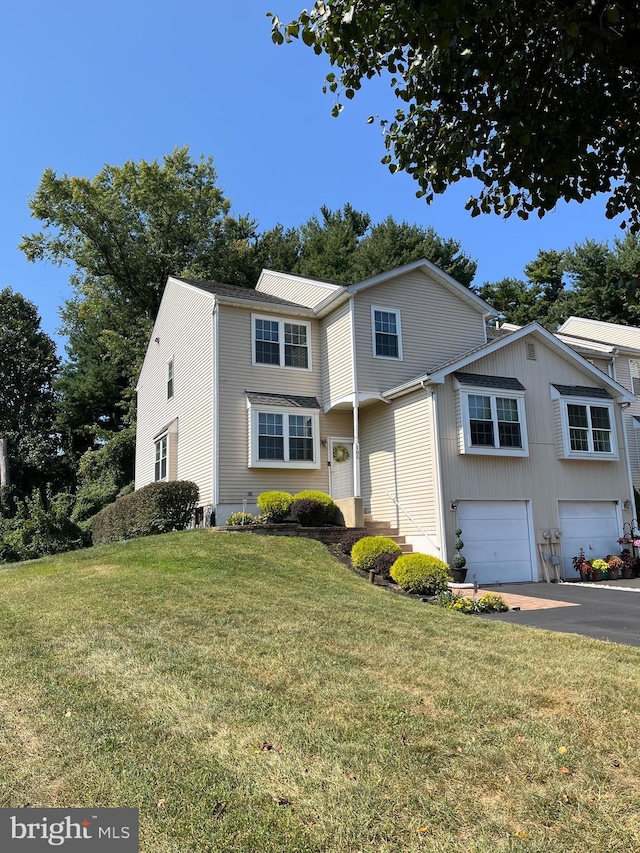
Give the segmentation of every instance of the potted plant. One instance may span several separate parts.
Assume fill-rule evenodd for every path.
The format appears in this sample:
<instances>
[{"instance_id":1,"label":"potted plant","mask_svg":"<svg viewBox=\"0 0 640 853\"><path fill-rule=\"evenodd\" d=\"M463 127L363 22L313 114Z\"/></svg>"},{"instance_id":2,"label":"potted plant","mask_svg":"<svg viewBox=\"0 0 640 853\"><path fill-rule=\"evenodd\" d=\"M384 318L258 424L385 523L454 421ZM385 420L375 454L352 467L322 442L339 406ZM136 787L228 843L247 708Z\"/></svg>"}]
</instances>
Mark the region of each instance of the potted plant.
<instances>
[{"instance_id":1,"label":"potted plant","mask_svg":"<svg viewBox=\"0 0 640 853\"><path fill-rule=\"evenodd\" d=\"M589 581L591 578L591 566L585 556L584 549L581 548L578 555L573 557L573 569L578 572L582 581Z\"/></svg>"},{"instance_id":2,"label":"potted plant","mask_svg":"<svg viewBox=\"0 0 640 853\"><path fill-rule=\"evenodd\" d=\"M455 536L454 545L456 552L451 561L451 573L454 583L465 583L467 571L466 566L466 558L460 552L464 545L461 539L462 529L456 528L454 532Z\"/></svg>"},{"instance_id":3,"label":"potted plant","mask_svg":"<svg viewBox=\"0 0 640 853\"><path fill-rule=\"evenodd\" d=\"M621 570L623 566L623 560L618 556L610 555L605 558L609 568L609 579L613 580L617 579Z\"/></svg>"},{"instance_id":4,"label":"potted plant","mask_svg":"<svg viewBox=\"0 0 640 853\"><path fill-rule=\"evenodd\" d=\"M594 559L591 563L591 580L594 582L600 582L603 578L603 574L608 571L608 566L605 560L601 559Z\"/></svg>"},{"instance_id":5,"label":"potted plant","mask_svg":"<svg viewBox=\"0 0 640 853\"><path fill-rule=\"evenodd\" d=\"M622 563L621 570L621 576L625 579L631 579L634 575L634 570L637 562L635 557L630 552L628 549L624 549L621 554L621 559Z\"/></svg>"}]
</instances>

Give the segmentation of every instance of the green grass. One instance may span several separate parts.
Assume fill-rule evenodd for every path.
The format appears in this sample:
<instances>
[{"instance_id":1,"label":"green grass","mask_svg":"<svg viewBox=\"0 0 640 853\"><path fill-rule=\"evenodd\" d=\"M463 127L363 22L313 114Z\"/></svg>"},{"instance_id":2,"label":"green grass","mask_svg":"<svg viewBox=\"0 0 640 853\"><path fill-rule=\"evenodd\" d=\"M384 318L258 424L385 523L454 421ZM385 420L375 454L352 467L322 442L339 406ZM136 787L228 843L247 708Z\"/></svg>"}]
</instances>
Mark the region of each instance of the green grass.
<instances>
[{"instance_id":1,"label":"green grass","mask_svg":"<svg viewBox=\"0 0 640 853\"><path fill-rule=\"evenodd\" d=\"M374 587L349 572L314 541L195 531L128 542L9 567L0 572L0 806L139 806L142 852L349 853L380 851L578 853L640 850L640 754L636 746L640 706L640 650L576 637L540 632L440 610Z\"/></svg>"}]
</instances>

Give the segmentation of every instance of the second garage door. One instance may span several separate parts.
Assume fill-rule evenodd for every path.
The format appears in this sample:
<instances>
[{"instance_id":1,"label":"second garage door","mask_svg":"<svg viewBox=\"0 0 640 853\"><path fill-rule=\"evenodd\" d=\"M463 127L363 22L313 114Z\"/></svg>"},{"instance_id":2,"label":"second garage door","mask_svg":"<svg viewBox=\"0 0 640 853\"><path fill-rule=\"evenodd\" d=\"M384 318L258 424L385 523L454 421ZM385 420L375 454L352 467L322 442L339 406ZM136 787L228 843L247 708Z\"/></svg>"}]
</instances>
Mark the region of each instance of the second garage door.
<instances>
[{"instance_id":1,"label":"second garage door","mask_svg":"<svg viewBox=\"0 0 640 853\"><path fill-rule=\"evenodd\" d=\"M573 568L572 559L583 548L587 559L601 558L611 554L619 554L621 546L615 541L621 534L621 521L618 516L618 507L615 501L559 501L559 521L562 534L563 578L568 579L576 579L578 575Z\"/></svg>"},{"instance_id":2,"label":"second garage door","mask_svg":"<svg viewBox=\"0 0 640 853\"><path fill-rule=\"evenodd\" d=\"M532 560L530 529L526 501L463 501L458 502L457 519L464 543L463 553L467 561L467 581L473 581L474 573L479 584L520 582L538 580L534 575Z\"/></svg>"}]
</instances>

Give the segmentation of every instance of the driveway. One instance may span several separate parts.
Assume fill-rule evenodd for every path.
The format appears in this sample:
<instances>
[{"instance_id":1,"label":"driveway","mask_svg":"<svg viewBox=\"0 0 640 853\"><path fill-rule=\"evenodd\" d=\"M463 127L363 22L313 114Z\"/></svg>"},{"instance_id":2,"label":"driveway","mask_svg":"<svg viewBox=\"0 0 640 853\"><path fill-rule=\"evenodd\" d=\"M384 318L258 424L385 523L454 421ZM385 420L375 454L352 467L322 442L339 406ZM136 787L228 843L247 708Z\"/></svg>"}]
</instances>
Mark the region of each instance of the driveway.
<instances>
[{"instance_id":1,"label":"driveway","mask_svg":"<svg viewBox=\"0 0 640 853\"><path fill-rule=\"evenodd\" d=\"M487 614L481 617L555 631L579 634L597 639L640 647L640 579L589 585L577 583L555 584L540 583L528 584L508 584L482 587L507 596L511 607L518 606L518 600L510 596L522 596L526 599L540 599L546 601L541 609L526 609L500 614Z\"/></svg>"}]
</instances>

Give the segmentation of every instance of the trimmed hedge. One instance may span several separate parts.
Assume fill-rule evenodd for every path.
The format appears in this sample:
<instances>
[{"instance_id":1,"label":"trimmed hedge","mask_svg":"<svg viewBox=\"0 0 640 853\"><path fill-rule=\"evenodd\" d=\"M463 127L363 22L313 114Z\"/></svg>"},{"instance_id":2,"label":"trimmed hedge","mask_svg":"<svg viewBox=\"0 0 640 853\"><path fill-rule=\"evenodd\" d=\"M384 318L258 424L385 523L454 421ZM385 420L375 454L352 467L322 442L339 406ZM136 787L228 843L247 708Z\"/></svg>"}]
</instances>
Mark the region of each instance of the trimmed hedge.
<instances>
[{"instance_id":1,"label":"trimmed hedge","mask_svg":"<svg viewBox=\"0 0 640 853\"><path fill-rule=\"evenodd\" d=\"M308 498L300 499L294 501L291 507L291 515L301 526L321 526L324 524L326 515L324 506L320 501Z\"/></svg>"},{"instance_id":2,"label":"trimmed hedge","mask_svg":"<svg viewBox=\"0 0 640 853\"><path fill-rule=\"evenodd\" d=\"M158 534L186 528L192 520L199 496L199 490L195 483L188 481L173 481L152 483L135 492L122 496L91 518L91 532L93 544L102 544L144 536Z\"/></svg>"},{"instance_id":3,"label":"trimmed hedge","mask_svg":"<svg viewBox=\"0 0 640 853\"><path fill-rule=\"evenodd\" d=\"M289 514L294 499L289 493L282 491L269 491L260 494L257 498L256 502L263 515L267 517L270 522L277 523L282 522Z\"/></svg>"},{"instance_id":4,"label":"trimmed hedge","mask_svg":"<svg viewBox=\"0 0 640 853\"><path fill-rule=\"evenodd\" d=\"M448 565L436 557L418 553L402 555L393 565L390 572L392 578L407 592L425 595L434 595L447 589L450 578Z\"/></svg>"},{"instance_id":5,"label":"trimmed hedge","mask_svg":"<svg viewBox=\"0 0 640 853\"><path fill-rule=\"evenodd\" d=\"M315 490L304 490L292 496L294 501L308 499L317 501L323 505L324 509L324 521L327 523L334 523L336 518L337 508L331 496L323 492Z\"/></svg>"},{"instance_id":6,"label":"trimmed hedge","mask_svg":"<svg viewBox=\"0 0 640 853\"><path fill-rule=\"evenodd\" d=\"M386 553L399 556L402 552L400 546L390 538L382 536L365 536L353 545L351 552L351 559L354 566L360 570L368 571L372 569L375 559L381 554Z\"/></svg>"}]
</instances>

